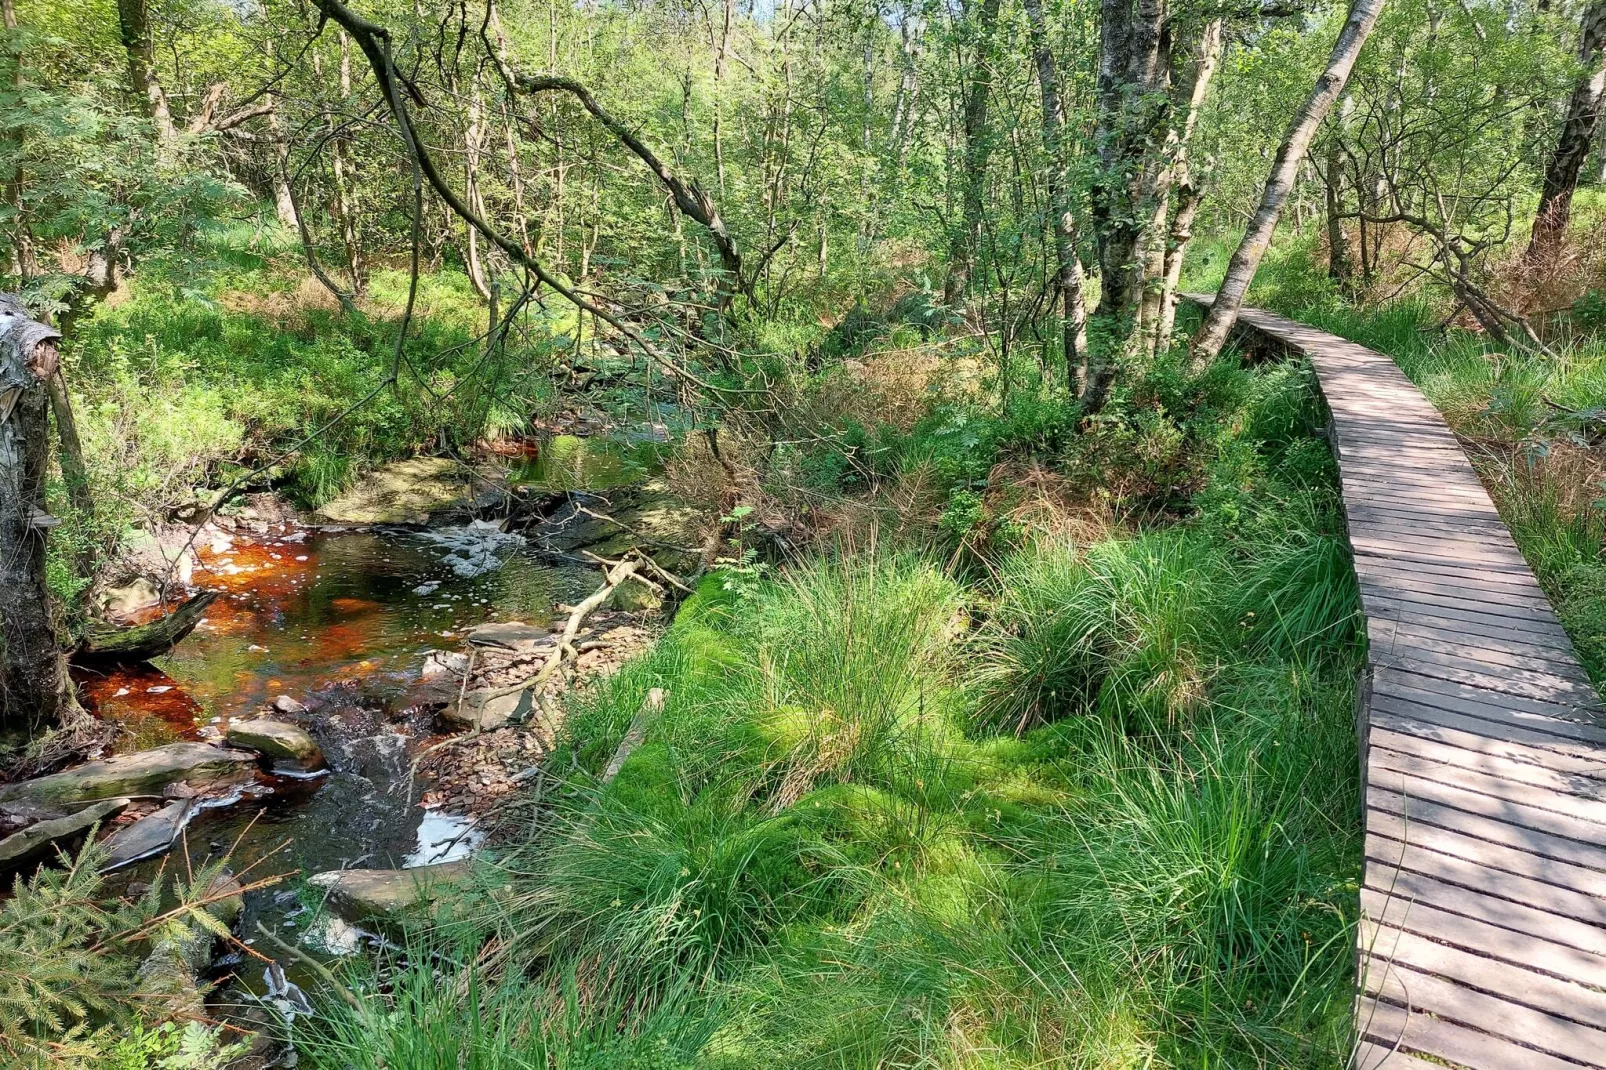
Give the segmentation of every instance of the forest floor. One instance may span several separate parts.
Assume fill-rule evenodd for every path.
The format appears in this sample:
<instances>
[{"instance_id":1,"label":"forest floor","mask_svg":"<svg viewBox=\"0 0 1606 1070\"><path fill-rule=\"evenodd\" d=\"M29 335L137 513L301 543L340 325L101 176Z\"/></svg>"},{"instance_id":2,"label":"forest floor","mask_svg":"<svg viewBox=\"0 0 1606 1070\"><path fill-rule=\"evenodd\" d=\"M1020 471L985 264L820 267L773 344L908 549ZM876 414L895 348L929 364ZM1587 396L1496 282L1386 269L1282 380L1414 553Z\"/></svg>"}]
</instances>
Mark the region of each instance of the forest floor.
<instances>
[{"instance_id":1,"label":"forest floor","mask_svg":"<svg viewBox=\"0 0 1606 1070\"><path fill-rule=\"evenodd\" d=\"M791 380L787 405L808 435L775 436L739 407L721 416L718 453L693 420L638 395L606 398L598 422L652 431L661 484L714 540L717 569L656 610L599 611L573 688L543 694L538 718L453 737L424 767L438 776L429 803L508 817L467 886L396 935L397 945L341 969L351 1002L317 993L318 1014L293 1031L304 1063L357 1068L409 1065L875 1066L888 1064L1343 1066L1348 1055L1361 832L1352 703L1361 657L1354 588L1319 395L1302 363L1221 364L1194 378L1174 353L1124 381L1105 415L1079 430L1074 403L1030 364L998 375L984 337L886 311L824 334L818 365ZM234 269L227 249L210 269L208 304L178 299L186 282L159 279L96 319L75 353L88 438L109 461L96 477L139 526L150 528L316 423L304 384L334 382L330 404L361 394L389 347L383 273L362 321L342 320L298 286L263 287L279 252ZM1393 354L1452 419L1596 676L1606 667L1606 604L1592 402L1604 362L1588 342L1559 370L1500 355L1456 332L1435 338L1426 305L1350 314L1308 296L1296 251L1272 260L1253 299ZM272 479L303 507L322 504L376 464L432 452L485 411L441 412L402 390L327 443L274 465ZM460 278L429 277L421 329L447 350L482 330ZM466 689L500 688L529 674L538 655L479 653ZM167 392L169 412L118 416L137 391ZM554 401L533 384L516 404L549 422ZM198 428L185 453L173 445L178 424Z\"/></svg>"}]
</instances>

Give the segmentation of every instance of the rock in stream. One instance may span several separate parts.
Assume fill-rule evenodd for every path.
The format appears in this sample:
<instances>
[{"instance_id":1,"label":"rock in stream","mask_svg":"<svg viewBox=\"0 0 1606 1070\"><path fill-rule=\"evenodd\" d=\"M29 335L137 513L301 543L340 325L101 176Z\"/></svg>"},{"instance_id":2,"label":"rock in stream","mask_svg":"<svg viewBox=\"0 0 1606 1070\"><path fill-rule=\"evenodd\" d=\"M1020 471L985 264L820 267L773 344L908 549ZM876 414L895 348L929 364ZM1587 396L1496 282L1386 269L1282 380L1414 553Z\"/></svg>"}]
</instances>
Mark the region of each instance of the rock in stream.
<instances>
[{"instance_id":1,"label":"rock in stream","mask_svg":"<svg viewBox=\"0 0 1606 1070\"><path fill-rule=\"evenodd\" d=\"M148 750L92 762L50 775L0 787L0 802L22 799L68 804L131 796L159 794L167 785L180 782L192 786L209 784L246 773L257 758L250 752L194 742L179 742Z\"/></svg>"},{"instance_id":2,"label":"rock in stream","mask_svg":"<svg viewBox=\"0 0 1606 1070\"><path fill-rule=\"evenodd\" d=\"M119 813L129 805L130 799L116 798L95 803L73 814L41 821L0 841L0 872L8 871L46 859L58 847L65 848L80 840L98 823Z\"/></svg>"}]
</instances>

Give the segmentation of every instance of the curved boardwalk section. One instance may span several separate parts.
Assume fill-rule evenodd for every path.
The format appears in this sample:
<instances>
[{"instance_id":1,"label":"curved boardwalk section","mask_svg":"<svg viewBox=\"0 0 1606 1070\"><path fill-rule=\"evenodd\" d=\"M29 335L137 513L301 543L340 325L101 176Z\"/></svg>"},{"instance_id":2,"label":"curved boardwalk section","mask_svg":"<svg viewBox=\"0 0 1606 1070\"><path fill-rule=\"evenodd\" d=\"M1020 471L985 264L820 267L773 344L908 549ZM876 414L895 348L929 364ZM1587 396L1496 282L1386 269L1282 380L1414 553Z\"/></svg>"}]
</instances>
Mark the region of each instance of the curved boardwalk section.
<instances>
[{"instance_id":1,"label":"curved boardwalk section","mask_svg":"<svg viewBox=\"0 0 1606 1070\"><path fill-rule=\"evenodd\" d=\"M1359 708L1365 800L1365 862L1358 947L1357 1070L1457 1066L1483 1070L1566 1070L1606 1066L1606 716L1567 636L1463 452L1439 413L1387 356L1265 311L1244 310L1239 323L1309 357L1332 413L1332 435L1369 639L1369 665Z\"/></svg>"}]
</instances>

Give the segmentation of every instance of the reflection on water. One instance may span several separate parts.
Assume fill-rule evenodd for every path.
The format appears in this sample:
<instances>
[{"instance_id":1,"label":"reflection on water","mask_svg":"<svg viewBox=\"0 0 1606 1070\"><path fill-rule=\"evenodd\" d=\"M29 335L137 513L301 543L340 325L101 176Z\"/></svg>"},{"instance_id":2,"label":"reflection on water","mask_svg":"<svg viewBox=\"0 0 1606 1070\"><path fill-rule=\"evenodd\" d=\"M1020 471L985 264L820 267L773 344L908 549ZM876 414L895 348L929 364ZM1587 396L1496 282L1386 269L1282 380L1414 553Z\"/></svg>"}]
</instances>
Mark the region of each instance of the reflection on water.
<instances>
[{"instance_id":1,"label":"reflection on water","mask_svg":"<svg viewBox=\"0 0 1606 1070\"><path fill-rule=\"evenodd\" d=\"M297 532L202 547L195 583L222 593L194 633L155 665L80 672L80 684L89 707L125 729L115 746L126 753L183 738L215 738L230 718L255 716L281 694L312 708L297 717L320 740L330 774L310 781L261 775L261 786L272 791L198 814L184 836L193 857L232 849L238 871L288 841L286 851L252 871L254 876L299 869L306 873L358 866L390 868L462 856L477 846L479 835L462 817L422 810L415 803L428 784L408 785L411 756L429 741L434 728L412 694L428 651L459 648L464 630L489 620L549 621L556 603L578 600L596 585L587 568L551 568L521 549L522 540L465 529L429 532ZM294 911L268 891L247 897L246 933L260 917L275 927L295 928Z\"/></svg>"},{"instance_id":2,"label":"reflection on water","mask_svg":"<svg viewBox=\"0 0 1606 1070\"><path fill-rule=\"evenodd\" d=\"M516 463L508 475L508 481L514 485L549 491L572 490L605 490L637 482L657 467L663 446L653 440L633 441L616 438L557 435L540 446L535 452Z\"/></svg>"},{"instance_id":3,"label":"reflection on water","mask_svg":"<svg viewBox=\"0 0 1606 1070\"><path fill-rule=\"evenodd\" d=\"M454 647L462 630L491 619L547 619L554 604L585 588L586 579L548 568L518 550L514 537L500 535L491 551L502 565L462 576L462 541L436 533L296 533L284 538L237 544L217 553L204 547L195 583L223 593L191 636L155 665L82 673L85 696L101 716L124 724L132 735L122 746L127 751L196 734L199 725L253 713L281 693L305 702L343 689L367 705L397 699L416 678L426 650Z\"/></svg>"}]
</instances>

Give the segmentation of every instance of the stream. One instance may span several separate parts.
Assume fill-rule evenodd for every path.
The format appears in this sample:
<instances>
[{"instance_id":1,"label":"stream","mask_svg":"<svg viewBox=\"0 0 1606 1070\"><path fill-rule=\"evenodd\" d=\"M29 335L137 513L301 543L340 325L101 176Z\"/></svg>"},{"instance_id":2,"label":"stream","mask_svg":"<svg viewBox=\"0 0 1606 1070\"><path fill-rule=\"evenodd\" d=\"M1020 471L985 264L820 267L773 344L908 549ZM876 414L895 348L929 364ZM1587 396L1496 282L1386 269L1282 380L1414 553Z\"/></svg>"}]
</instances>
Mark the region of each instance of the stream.
<instances>
[{"instance_id":1,"label":"stream","mask_svg":"<svg viewBox=\"0 0 1606 1070\"><path fill-rule=\"evenodd\" d=\"M431 782L423 774L408 789L409 764L419 751L442 738L428 700L439 701L441 681L422 678L431 652L463 650L467 630L492 620L550 624L557 604L577 601L596 588L596 568L559 564L532 551L524 538L478 522L424 530L275 527L201 539L192 586L221 594L199 625L171 654L145 665L74 671L85 703L97 716L121 726L114 750L124 754L180 740L219 741L231 720L261 716L280 695L309 708L298 720L318 739L329 765L324 774L302 779L259 772L241 795L201 810L186 829L187 850L194 859L229 851L237 873L272 855L249 872L252 878L295 870L305 875L342 868L405 868L460 858L479 846L479 834L464 815L419 805ZM559 443L512 468L508 482L545 490L620 485L641 472L628 458ZM251 936L259 919L288 937L307 920L295 892L286 885L248 894L241 933ZM326 916L316 919L323 932L308 944L331 954L356 950L351 930ZM163 860L155 859L124 870L124 881L148 881ZM240 979L253 989L255 971L245 966Z\"/></svg>"}]
</instances>

